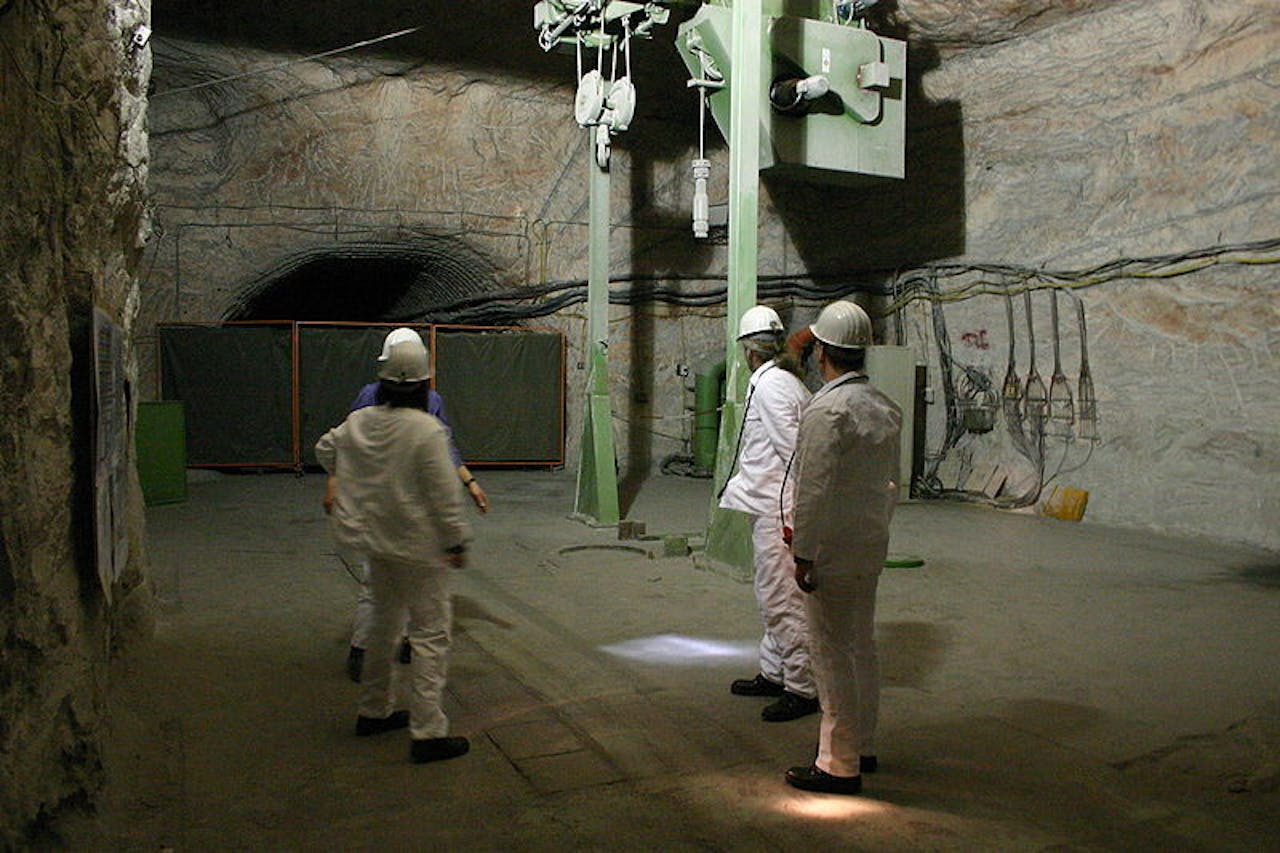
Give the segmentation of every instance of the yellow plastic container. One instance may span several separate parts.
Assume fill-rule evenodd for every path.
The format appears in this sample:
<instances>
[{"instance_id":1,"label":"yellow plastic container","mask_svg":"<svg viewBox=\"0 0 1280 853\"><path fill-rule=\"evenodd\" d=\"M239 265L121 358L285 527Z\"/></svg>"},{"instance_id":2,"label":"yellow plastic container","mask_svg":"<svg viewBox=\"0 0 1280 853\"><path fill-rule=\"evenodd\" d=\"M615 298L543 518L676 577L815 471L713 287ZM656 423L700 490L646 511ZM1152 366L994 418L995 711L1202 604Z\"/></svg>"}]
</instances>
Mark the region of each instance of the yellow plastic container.
<instances>
[{"instance_id":1,"label":"yellow plastic container","mask_svg":"<svg viewBox=\"0 0 1280 853\"><path fill-rule=\"evenodd\" d=\"M1070 521L1080 521L1085 513L1089 496L1089 492L1085 490L1069 488L1063 488L1055 486L1042 506L1041 513L1047 516Z\"/></svg>"}]
</instances>

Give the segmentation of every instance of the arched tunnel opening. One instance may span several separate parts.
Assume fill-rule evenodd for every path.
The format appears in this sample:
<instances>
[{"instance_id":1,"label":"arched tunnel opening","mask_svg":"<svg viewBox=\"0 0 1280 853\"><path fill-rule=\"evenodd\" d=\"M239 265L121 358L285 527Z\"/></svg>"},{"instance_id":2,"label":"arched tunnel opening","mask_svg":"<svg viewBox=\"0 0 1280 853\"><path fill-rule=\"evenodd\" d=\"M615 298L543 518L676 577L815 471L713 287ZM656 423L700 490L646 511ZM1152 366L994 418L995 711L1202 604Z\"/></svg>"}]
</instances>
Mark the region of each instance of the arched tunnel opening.
<instances>
[{"instance_id":1,"label":"arched tunnel opening","mask_svg":"<svg viewBox=\"0 0 1280 853\"><path fill-rule=\"evenodd\" d=\"M350 243L297 253L259 276L242 290L241 298L228 309L224 319L237 321L260 320L377 322L438 322L437 312L495 289L492 265L468 247L452 240L420 239L413 242L384 242Z\"/></svg>"}]
</instances>

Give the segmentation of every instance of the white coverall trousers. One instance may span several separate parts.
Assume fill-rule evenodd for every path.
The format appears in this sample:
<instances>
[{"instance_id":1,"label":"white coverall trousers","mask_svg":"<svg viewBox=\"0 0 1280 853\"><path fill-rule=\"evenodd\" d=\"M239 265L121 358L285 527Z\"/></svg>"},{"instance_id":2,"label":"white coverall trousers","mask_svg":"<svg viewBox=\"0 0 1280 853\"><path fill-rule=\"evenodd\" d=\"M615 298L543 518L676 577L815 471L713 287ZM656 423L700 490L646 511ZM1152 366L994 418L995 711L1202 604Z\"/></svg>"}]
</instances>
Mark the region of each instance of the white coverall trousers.
<instances>
[{"instance_id":1,"label":"white coverall trousers","mask_svg":"<svg viewBox=\"0 0 1280 853\"><path fill-rule=\"evenodd\" d=\"M359 588L357 602L353 619L353 629L350 644L353 648L364 649L368 648L374 616L373 595L369 580L369 563L368 559L362 559L359 564L358 572L363 579L359 584ZM402 631L402 636L407 635L407 631Z\"/></svg>"},{"instance_id":2,"label":"white coverall trousers","mask_svg":"<svg viewBox=\"0 0 1280 853\"><path fill-rule=\"evenodd\" d=\"M350 645L355 648L367 649L373 621L373 597L369 582L369 567L368 560L361 560L359 567L359 572L364 579L360 581L356 607L353 622L353 630Z\"/></svg>"},{"instance_id":3,"label":"white coverall trousers","mask_svg":"<svg viewBox=\"0 0 1280 853\"><path fill-rule=\"evenodd\" d=\"M794 559L782 536L781 521L777 515L752 516L752 536L754 551L754 587L759 608L766 624L759 647L760 671L769 680L783 685L786 690L806 698L812 698L818 693L811 667L806 625L805 596L794 581Z\"/></svg>"},{"instance_id":4,"label":"white coverall trousers","mask_svg":"<svg viewBox=\"0 0 1280 853\"><path fill-rule=\"evenodd\" d=\"M392 660L407 619L409 641L412 651L408 697L411 736L414 740L442 737L448 734L448 720L442 709L452 631L452 605L449 588L450 569L443 561L428 563L408 563L369 557L369 586L373 596L372 617L363 669L358 714L382 719L396 710L391 674Z\"/></svg>"},{"instance_id":5,"label":"white coverall trousers","mask_svg":"<svg viewBox=\"0 0 1280 853\"><path fill-rule=\"evenodd\" d=\"M837 570L810 573L817 589L807 596L810 648L822 712L818 753L815 763L818 768L833 775L846 777L859 775L859 756L875 754L874 740L880 696L880 671L874 633L875 604L879 573Z\"/></svg>"}]
</instances>

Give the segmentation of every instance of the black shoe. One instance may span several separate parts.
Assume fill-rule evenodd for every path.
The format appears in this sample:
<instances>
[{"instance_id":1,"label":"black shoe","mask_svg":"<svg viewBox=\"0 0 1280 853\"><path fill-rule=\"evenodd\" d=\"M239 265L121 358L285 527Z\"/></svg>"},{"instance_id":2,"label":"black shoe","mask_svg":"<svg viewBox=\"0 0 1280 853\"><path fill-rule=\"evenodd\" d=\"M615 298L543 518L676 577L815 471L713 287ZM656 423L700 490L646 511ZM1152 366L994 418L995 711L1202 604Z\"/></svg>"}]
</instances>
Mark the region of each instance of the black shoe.
<instances>
[{"instance_id":1,"label":"black shoe","mask_svg":"<svg viewBox=\"0 0 1280 853\"><path fill-rule=\"evenodd\" d=\"M859 768L861 773L875 773L878 769L878 760L876 755L861 755L859 758Z\"/></svg>"},{"instance_id":2,"label":"black shoe","mask_svg":"<svg viewBox=\"0 0 1280 853\"><path fill-rule=\"evenodd\" d=\"M362 674L364 654L364 649L353 646L351 645L346 663L346 672L348 679L359 684Z\"/></svg>"},{"instance_id":3,"label":"black shoe","mask_svg":"<svg viewBox=\"0 0 1280 853\"><path fill-rule=\"evenodd\" d=\"M861 776L844 777L832 775L821 770L815 765L790 768L785 775L786 782L799 789L824 793L851 795L858 795L861 791Z\"/></svg>"},{"instance_id":4,"label":"black shoe","mask_svg":"<svg viewBox=\"0 0 1280 853\"><path fill-rule=\"evenodd\" d=\"M771 722L778 722L794 720L821 711L818 698L807 698L785 690L778 701L765 707L762 711L761 716L763 720Z\"/></svg>"},{"instance_id":5,"label":"black shoe","mask_svg":"<svg viewBox=\"0 0 1280 853\"><path fill-rule=\"evenodd\" d=\"M732 681L730 690L732 694L746 696L781 696L784 692L783 685L770 680L761 674L757 674L753 679L739 679Z\"/></svg>"},{"instance_id":6,"label":"black shoe","mask_svg":"<svg viewBox=\"0 0 1280 853\"><path fill-rule=\"evenodd\" d=\"M402 641L399 649L398 658L399 662L406 665L411 663L412 655L411 647L408 639L407 638Z\"/></svg>"},{"instance_id":7,"label":"black shoe","mask_svg":"<svg viewBox=\"0 0 1280 853\"><path fill-rule=\"evenodd\" d=\"M411 760L415 763L425 763L451 759L466 754L469 750L469 741L464 737L437 737L439 738L416 739L412 741L410 755Z\"/></svg>"},{"instance_id":8,"label":"black shoe","mask_svg":"<svg viewBox=\"0 0 1280 853\"><path fill-rule=\"evenodd\" d=\"M407 727L410 721L409 712L401 710L383 718L371 717L361 715L357 717L356 732L357 736L370 736Z\"/></svg>"}]
</instances>

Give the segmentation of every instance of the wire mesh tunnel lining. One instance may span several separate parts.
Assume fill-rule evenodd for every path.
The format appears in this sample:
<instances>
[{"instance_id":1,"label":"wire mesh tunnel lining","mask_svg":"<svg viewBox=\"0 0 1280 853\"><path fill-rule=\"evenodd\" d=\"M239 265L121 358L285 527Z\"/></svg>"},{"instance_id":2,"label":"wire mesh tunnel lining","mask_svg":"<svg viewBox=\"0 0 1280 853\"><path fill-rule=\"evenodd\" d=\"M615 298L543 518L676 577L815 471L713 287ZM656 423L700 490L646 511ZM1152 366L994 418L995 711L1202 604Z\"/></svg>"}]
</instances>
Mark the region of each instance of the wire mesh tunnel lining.
<instances>
[{"instance_id":1,"label":"wire mesh tunnel lining","mask_svg":"<svg viewBox=\"0 0 1280 853\"><path fill-rule=\"evenodd\" d=\"M496 284L492 264L457 239L423 235L406 242L360 241L298 252L247 284L222 319L226 320L356 320L402 322L431 320L434 307L449 304L492 291Z\"/></svg>"}]
</instances>

